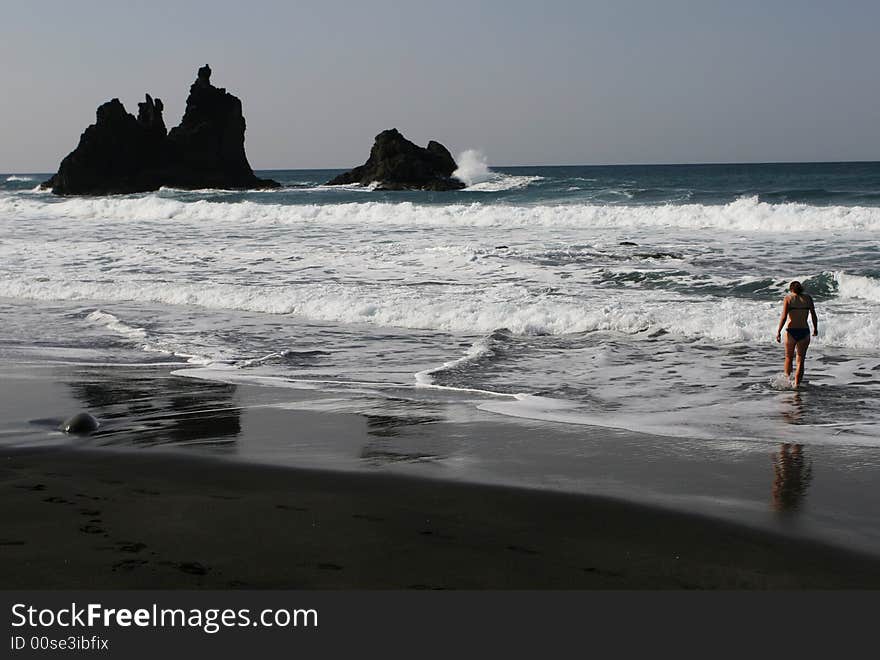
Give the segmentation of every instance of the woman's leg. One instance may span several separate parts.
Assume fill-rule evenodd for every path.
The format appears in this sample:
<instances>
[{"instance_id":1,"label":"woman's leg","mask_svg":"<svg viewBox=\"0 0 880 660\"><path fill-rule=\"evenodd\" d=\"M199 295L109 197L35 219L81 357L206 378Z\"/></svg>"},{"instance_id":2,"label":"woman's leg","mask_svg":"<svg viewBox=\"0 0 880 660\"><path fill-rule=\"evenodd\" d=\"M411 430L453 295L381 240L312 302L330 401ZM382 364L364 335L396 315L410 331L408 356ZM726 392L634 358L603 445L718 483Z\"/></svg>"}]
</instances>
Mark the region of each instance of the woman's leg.
<instances>
[{"instance_id":1,"label":"woman's leg","mask_svg":"<svg viewBox=\"0 0 880 660\"><path fill-rule=\"evenodd\" d=\"M799 386L803 378L804 370L805 356L810 343L810 339L809 335L807 337L797 342L795 346L797 357L797 365L794 383L795 387ZM788 362L790 368L790 359Z\"/></svg>"},{"instance_id":2,"label":"woman's leg","mask_svg":"<svg viewBox=\"0 0 880 660\"><path fill-rule=\"evenodd\" d=\"M785 349L785 354L784 371L785 375L790 377L792 368L792 361L795 353L796 343L790 333L786 332Z\"/></svg>"}]
</instances>

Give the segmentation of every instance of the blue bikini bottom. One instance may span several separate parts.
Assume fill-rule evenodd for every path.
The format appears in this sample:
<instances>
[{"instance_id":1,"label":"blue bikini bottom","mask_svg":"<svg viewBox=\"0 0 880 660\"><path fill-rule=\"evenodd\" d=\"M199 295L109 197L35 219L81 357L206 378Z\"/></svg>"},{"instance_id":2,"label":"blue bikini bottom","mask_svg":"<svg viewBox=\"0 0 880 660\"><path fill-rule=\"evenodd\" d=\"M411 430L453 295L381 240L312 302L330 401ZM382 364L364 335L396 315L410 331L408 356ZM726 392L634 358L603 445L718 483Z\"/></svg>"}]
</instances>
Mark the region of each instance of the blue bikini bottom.
<instances>
[{"instance_id":1,"label":"blue bikini bottom","mask_svg":"<svg viewBox=\"0 0 880 660\"><path fill-rule=\"evenodd\" d=\"M794 341L798 342L808 337L810 333L810 328L787 328L786 330Z\"/></svg>"}]
</instances>

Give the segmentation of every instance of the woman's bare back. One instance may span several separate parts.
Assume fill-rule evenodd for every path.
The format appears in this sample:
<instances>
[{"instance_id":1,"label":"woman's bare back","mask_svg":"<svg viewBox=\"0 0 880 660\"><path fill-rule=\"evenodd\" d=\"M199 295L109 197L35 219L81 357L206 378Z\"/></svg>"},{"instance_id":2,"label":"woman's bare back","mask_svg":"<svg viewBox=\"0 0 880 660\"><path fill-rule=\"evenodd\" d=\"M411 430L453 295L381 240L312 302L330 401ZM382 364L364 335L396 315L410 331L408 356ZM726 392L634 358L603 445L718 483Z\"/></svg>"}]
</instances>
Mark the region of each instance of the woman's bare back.
<instances>
[{"instance_id":1,"label":"woman's bare back","mask_svg":"<svg viewBox=\"0 0 880 660\"><path fill-rule=\"evenodd\" d=\"M789 322L787 327L796 328L805 328L809 327L807 321L810 311L814 306L812 298L807 294L792 294L787 295L786 302L788 303L787 310Z\"/></svg>"}]
</instances>

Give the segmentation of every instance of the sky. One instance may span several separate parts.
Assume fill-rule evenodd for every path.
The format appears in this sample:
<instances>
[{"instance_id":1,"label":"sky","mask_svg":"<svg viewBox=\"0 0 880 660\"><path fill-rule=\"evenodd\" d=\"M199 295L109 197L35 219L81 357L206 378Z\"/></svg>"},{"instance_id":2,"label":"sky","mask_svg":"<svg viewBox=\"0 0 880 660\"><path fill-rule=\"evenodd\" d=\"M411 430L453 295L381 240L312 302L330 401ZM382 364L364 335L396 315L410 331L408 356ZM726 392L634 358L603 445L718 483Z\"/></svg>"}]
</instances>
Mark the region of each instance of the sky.
<instances>
[{"instance_id":1,"label":"sky","mask_svg":"<svg viewBox=\"0 0 880 660\"><path fill-rule=\"evenodd\" d=\"M173 2L64 1L19 2L3 0L0 13L0 172L51 172L73 147L100 103L117 96L133 114L145 92L163 99L168 128L180 122L188 89L200 65L211 63L213 83L241 97L247 122L246 149L253 168L347 168L364 162L376 133L394 126L419 145L436 138L454 153L479 148L494 165L880 160L880 87L878 83L880 3L845 0L631 0L387 1L351 2L326 0Z\"/></svg>"}]
</instances>

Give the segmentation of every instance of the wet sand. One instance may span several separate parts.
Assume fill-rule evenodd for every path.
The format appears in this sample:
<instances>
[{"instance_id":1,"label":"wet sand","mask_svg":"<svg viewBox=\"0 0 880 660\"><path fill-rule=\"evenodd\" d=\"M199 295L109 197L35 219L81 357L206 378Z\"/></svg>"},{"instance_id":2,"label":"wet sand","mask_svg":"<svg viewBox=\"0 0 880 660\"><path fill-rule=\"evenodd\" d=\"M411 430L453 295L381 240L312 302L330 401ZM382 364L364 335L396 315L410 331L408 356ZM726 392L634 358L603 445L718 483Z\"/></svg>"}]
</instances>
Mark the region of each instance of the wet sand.
<instances>
[{"instance_id":1,"label":"wet sand","mask_svg":"<svg viewBox=\"0 0 880 660\"><path fill-rule=\"evenodd\" d=\"M845 548L840 534L833 547L797 525L797 506L814 501L795 488L793 507L773 529L722 518L723 507L728 494L752 492L770 500L770 485L792 485L774 475L769 453L755 463L698 452L699 446L657 442L594 430L571 439L560 426L514 424L488 415L466 422L449 419L448 403L356 399L355 404L368 412L338 412L348 404L340 394L225 384L174 376L172 367L17 364L7 361L0 369L0 582L5 588L219 588L538 589L609 588L687 589L880 588L880 557ZM76 440L54 430L65 415L88 409L103 423L96 435ZM562 474L564 469L580 477L582 492L520 486L530 478ZM858 518L840 521L843 531L870 540L871 528ZM656 499L689 488L715 496ZM830 480L833 462L824 462L821 484L847 484L847 479ZM674 509L678 503L703 503L704 511ZM858 502L845 490L829 504ZM626 499L609 488L615 481L625 486ZM653 486L639 492L640 480Z\"/></svg>"},{"instance_id":2,"label":"wet sand","mask_svg":"<svg viewBox=\"0 0 880 660\"><path fill-rule=\"evenodd\" d=\"M215 459L123 451L57 449L4 451L0 471L0 583L6 588L47 589L84 588L487 589L530 588L549 589L679 589L880 588L880 560L700 517L643 507L603 498L376 474L351 474L239 464Z\"/></svg>"}]
</instances>

